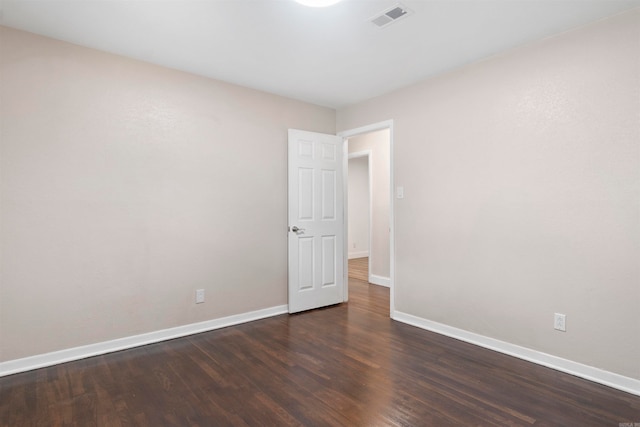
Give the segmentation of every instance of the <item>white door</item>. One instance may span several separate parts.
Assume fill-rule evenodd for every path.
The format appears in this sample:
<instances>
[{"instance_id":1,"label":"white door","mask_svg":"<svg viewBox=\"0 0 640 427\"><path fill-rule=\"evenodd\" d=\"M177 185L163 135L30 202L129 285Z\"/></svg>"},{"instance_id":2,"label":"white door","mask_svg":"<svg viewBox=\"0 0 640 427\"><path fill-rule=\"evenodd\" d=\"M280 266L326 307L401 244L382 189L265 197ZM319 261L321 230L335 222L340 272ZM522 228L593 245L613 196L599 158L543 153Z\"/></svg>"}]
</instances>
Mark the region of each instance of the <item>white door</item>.
<instances>
[{"instance_id":1,"label":"white door","mask_svg":"<svg viewBox=\"0 0 640 427\"><path fill-rule=\"evenodd\" d=\"M288 305L290 314L342 302L344 289L344 259L343 166L342 141L340 137L297 130L289 130L288 153L288 218L289 222L288 245Z\"/></svg>"}]
</instances>

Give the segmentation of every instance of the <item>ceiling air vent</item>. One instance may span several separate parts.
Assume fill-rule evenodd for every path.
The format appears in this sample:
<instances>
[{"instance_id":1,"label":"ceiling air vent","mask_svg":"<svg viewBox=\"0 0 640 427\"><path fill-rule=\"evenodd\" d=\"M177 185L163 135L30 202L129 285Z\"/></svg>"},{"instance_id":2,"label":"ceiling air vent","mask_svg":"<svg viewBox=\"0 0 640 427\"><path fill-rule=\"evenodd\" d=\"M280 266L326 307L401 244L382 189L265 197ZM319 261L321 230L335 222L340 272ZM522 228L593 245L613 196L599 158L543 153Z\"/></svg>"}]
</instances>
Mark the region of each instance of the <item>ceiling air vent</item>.
<instances>
[{"instance_id":1,"label":"ceiling air vent","mask_svg":"<svg viewBox=\"0 0 640 427\"><path fill-rule=\"evenodd\" d=\"M400 4L398 4L378 14L369 20L379 28L383 28L395 22L400 19L405 17L411 14L413 12L408 9Z\"/></svg>"}]
</instances>

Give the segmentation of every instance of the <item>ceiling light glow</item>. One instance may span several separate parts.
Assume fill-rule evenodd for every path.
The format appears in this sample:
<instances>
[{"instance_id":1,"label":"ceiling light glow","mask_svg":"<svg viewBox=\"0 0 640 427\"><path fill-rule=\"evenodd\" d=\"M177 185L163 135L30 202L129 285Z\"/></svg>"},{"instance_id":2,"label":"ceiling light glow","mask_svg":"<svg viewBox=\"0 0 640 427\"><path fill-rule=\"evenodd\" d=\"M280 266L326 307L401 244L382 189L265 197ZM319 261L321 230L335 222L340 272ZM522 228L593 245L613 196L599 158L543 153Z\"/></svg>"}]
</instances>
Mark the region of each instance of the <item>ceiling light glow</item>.
<instances>
[{"instance_id":1,"label":"ceiling light glow","mask_svg":"<svg viewBox=\"0 0 640 427\"><path fill-rule=\"evenodd\" d=\"M342 0L295 0L296 2L306 6L313 7L324 7L333 5L341 1Z\"/></svg>"}]
</instances>

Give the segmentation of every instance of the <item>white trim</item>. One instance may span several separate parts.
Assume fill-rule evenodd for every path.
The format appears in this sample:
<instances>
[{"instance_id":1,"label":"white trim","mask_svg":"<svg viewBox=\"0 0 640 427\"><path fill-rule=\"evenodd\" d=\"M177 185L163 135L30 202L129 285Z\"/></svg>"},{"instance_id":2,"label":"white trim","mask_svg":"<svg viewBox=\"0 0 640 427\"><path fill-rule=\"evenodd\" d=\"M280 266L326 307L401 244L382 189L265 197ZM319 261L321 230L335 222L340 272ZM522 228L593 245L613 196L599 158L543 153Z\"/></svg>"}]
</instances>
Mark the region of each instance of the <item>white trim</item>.
<instances>
[{"instance_id":1,"label":"white trim","mask_svg":"<svg viewBox=\"0 0 640 427\"><path fill-rule=\"evenodd\" d=\"M358 252L350 252L348 255L348 260L360 258L369 257L369 251L360 251Z\"/></svg>"},{"instance_id":2,"label":"white trim","mask_svg":"<svg viewBox=\"0 0 640 427\"><path fill-rule=\"evenodd\" d=\"M337 135L346 139L362 134L374 132L379 130L390 129L393 127L393 120L387 120L376 123L340 132Z\"/></svg>"},{"instance_id":3,"label":"white trim","mask_svg":"<svg viewBox=\"0 0 640 427\"><path fill-rule=\"evenodd\" d=\"M343 252L343 302L348 302L349 291L348 282L349 284L348 273L348 250L349 252L348 243L348 164L349 160L348 155L348 140L342 136L343 173Z\"/></svg>"},{"instance_id":4,"label":"white trim","mask_svg":"<svg viewBox=\"0 0 640 427\"><path fill-rule=\"evenodd\" d=\"M640 380L635 379L555 356L464 330L397 311L393 319L398 321L456 339L476 345L566 373L636 395L640 396Z\"/></svg>"},{"instance_id":5,"label":"white trim","mask_svg":"<svg viewBox=\"0 0 640 427\"><path fill-rule=\"evenodd\" d=\"M351 153L348 153L348 159L350 160L356 158L366 157L371 155L372 151L373 150L364 150L360 151Z\"/></svg>"},{"instance_id":6,"label":"white trim","mask_svg":"<svg viewBox=\"0 0 640 427\"><path fill-rule=\"evenodd\" d=\"M390 295L390 317L393 319L395 315L395 230L395 213L394 190L395 186L394 171L394 121L392 119L340 132L337 135L343 138L344 141L351 137L380 130L389 129L390 157L390 207L390 275L389 279ZM343 164L346 172L348 165L348 155L347 144L343 144ZM345 203L345 224L347 223L347 202L348 192L346 187L344 191ZM348 287L348 269L345 269L344 276L345 283ZM345 238L345 247L344 254L348 253L347 243ZM345 302L348 298L348 292L345 292ZM346 236L348 231L345 225L345 234ZM345 263L348 262L345 255Z\"/></svg>"},{"instance_id":7,"label":"white trim","mask_svg":"<svg viewBox=\"0 0 640 427\"><path fill-rule=\"evenodd\" d=\"M372 274L370 274L369 277L369 283L376 285L387 287L390 287L390 279L387 277L380 276Z\"/></svg>"},{"instance_id":8,"label":"white trim","mask_svg":"<svg viewBox=\"0 0 640 427\"><path fill-rule=\"evenodd\" d=\"M133 336L72 348L4 362L0 363L0 377L90 357L127 349L204 332L287 313L288 309L287 305L273 307L207 321L185 325Z\"/></svg>"}]
</instances>

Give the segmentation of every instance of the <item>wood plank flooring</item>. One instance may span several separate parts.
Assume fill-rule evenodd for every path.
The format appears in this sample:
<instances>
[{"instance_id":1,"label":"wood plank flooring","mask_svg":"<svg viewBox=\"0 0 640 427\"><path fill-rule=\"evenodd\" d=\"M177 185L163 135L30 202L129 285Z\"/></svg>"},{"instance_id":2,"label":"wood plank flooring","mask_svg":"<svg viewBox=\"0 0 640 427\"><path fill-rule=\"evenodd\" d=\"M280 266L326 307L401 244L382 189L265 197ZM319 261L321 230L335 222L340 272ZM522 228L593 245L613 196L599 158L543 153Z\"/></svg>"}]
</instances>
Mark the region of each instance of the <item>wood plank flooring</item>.
<instances>
[{"instance_id":1,"label":"wood plank flooring","mask_svg":"<svg viewBox=\"0 0 640 427\"><path fill-rule=\"evenodd\" d=\"M0 426L298 426L617 426L625 422L640 422L640 398L546 368L393 321L388 318L389 289L351 279L349 303L294 315L285 315L102 356L0 378Z\"/></svg>"},{"instance_id":2,"label":"wood plank flooring","mask_svg":"<svg viewBox=\"0 0 640 427\"><path fill-rule=\"evenodd\" d=\"M364 257L362 258L357 258L348 260L348 277L366 282L368 282L368 257Z\"/></svg>"}]
</instances>

